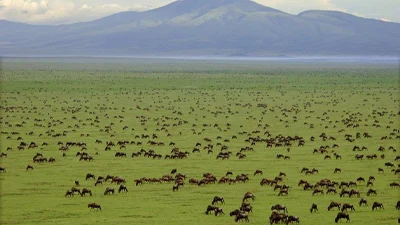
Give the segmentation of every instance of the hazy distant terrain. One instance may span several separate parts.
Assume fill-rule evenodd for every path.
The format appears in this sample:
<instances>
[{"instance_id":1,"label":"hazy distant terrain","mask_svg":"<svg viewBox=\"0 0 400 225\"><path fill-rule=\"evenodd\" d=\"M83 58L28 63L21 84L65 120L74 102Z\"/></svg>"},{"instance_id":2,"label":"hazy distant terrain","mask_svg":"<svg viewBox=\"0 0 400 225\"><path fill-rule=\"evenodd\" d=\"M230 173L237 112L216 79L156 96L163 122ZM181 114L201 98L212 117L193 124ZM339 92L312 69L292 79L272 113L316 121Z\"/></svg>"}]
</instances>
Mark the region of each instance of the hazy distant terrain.
<instances>
[{"instance_id":1,"label":"hazy distant terrain","mask_svg":"<svg viewBox=\"0 0 400 225\"><path fill-rule=\"evenodd\" d=\"M31 25L0 20L0 55L89 55L93 54L106 55L150 55L155 56L178 55L246 56L270 56L329 55L337 56L360 55L388 55L395 56L400 54L400 24L362 18L341 12L329 11L308 11L295 15L288 14L284 12L260 5L248 0L182 0L157 9L144 12L123 12L89 22L68 25L52 26Z\"/></svg>"}]
</instances>

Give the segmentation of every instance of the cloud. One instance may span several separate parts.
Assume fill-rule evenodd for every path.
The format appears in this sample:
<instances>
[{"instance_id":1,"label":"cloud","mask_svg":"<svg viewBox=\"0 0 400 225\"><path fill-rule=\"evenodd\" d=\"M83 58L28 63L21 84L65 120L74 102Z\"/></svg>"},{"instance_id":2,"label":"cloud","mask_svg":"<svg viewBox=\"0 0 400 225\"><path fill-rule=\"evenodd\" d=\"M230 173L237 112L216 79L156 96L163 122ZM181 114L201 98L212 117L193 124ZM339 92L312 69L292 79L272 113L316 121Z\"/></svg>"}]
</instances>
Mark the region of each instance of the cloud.
<instances>
[{"instance_id":1,"label":"cloud","mask_svg":"<svg viewBox=\"0 0 400 225\"><path fill-rule=\"evenodd\" d=\"M72 23L92 20L123 11L142 11L150 9L152 7L140 4L131 4L124 6L117 4L92 4L87 3L83 4L78 4L73 0L0 0L0 19L36 24L57 24Z\"/></svg>"},{"instance_id":2,"label":"cloud","mask_svg":"<svg viewBox=\"0 0 400 225\"><path fill-rule=\"evenodd\" d=\"M379 20L386 22L392 22L392 21L386 18L382 18Z\"/></svg>"}]
</instances>

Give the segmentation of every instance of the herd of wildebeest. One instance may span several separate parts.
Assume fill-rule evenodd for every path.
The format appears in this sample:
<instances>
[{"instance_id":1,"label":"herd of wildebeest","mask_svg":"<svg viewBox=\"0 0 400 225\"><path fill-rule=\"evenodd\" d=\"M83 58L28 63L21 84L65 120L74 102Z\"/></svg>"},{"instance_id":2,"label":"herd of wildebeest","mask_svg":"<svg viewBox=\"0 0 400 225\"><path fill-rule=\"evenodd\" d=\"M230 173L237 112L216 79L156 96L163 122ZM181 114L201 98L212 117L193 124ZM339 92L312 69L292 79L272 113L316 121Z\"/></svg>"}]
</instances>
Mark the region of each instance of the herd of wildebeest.
<instances>
[{"instance_id":1,"label":"herd of wildebeest","mask_svg":"<svg viewBox=\"0 0 400 225\"><path fill-rule=\"evenodd\" d=\"M361 112L326 110L319 119L327 124L325 128L337 128L338 132L334 134L326 132L317 133L311 136L273 134L270 130L270 125L261 123L263 115L271 111L282 111L282 117L278 122L289 128L291 121L283 119L291 115L294 122L301 121L295 115L303 109L297 104L287 107L271 104L236 103L237 107L260 110L262 117L247 116L246 120L260 121L257 126L245 131L244 124L217 123L209 124L206 119L195 118L196 110L205 111L214 116L225 115L229 121L229 115L239 114L228 108L217 107L206 109L197 102L197 108L190 106L189 117L182 117L183 113L176 107L161 109L173 113L174 116L153 117L151 113L155 106L143 107L137 104L135 108L124 107L120 110L144 114L135 118L144 128L152 121L156 126L154 131L144 129L144 133L138 134L133 127L126 123L122 128L123 132L131 132L132 138L128 140L119 140L116 123L124 124L125 116L105 114L104 117L113 122L100 128L101 117L79 99L74 99L80 106L65 104L54 110L69 114L75 123L63 125L63 117L56 118L51 116L47 119L27 116L31 113L35 115L39 109L27 106L13 106L11 98L0 106L2 114L0 119L2 128L1 135L11 141L18 141L17 145L4 146L10 142L5 141L2 146L3 150L1 154L2 162L1 173L15 172L6 169L8 154L17 154L21 151L32 151L32 160L26 163L26 171L36 170L37 164L56 163L66 157L76 157L77 161L90 163L105 151L113 151L114 159L131 157L135 161L144 158L153 159L155 164L160 160L176 160L178 166L180 161L201 154L212 156L211 160L217 161L233 160L246 160L248 155L254 152L284 147L285 151L276 155L276 160L294 160L291 154L294 148L307 148L311 157L321 157L325 160L343 160L344 156L338 151L342 138L345 142L353 143L357 140L378 138L382 141L390 141L391 145L381 145L376 150L366 146L354 144L352 149L345 151L352 151L354 160L367 163L371 160L381 160L383 166L375 168L378 173L392 173L393 178L398 178L400 167L396 162L400 160L400 155L390 159L387 155L397 152L396 145L400 140L400 132L397 126L400 113L382 109L373 110L371 114L365 112L372 121L372 127L380 127L379 117L390 117L390 125L386 125L387 135L376 137L366 126L364 132L353 132L353 128L359 129L362 125ZM189 177L177 167L157 177L143 177L128 181L123 175L96 174L90 171L80 179L86 182L93 182L93 186L104 186L104 195L114 195L115 192L129 194L129 190L143 185L169 183L172 191L177 192L184 190L185 185L200 186L223 184L234 185L239 183L246 184L251 178L260 180L259 185L273 189L277 196L289 196L292 189L302 189L306 196L339 195L343 202L328 201L325 205L312 204L309 209L303 209L312 213L318 212L319 208L338 211L333 221L337 223L341 221L351 222L351 212L356 211L356 207L370 207L371 211L382 210L390 206L400 211L400 201L393 199L392 205L385 205L378 201L370 202L366 199L372 195L378 195L379 190L374 189L375 175L367 177L359 177L355 180L342 181L326 178L314 183L300 178L297 187L286 185L285 180L287 175L283 169L279 174L264 176L264 170L258 169L235 175L232 171L225 171L221 177L206 171L200 178ZM228 213L236 222L249 222L253 213L252 201L257 201L256 193L250 192L243 193L242 201L238 203L238 207ZM270 205L271 213L269 217L270 224L300 224L300 217L290 214L288 207L282 204ZM88 142L77 140L66 140L70 132L79 132L81 127L85 127L85 132L79 135L83 139L92 137L87 128L95 129L110 138L106 139L97 138L90 146L96 145L96 150L90 149ZM185 132L191 132L203 138L194 140L192 149L181 149L175 141L163 141L164 137L173 140L175 135L182 136ZM216 195L205 208L205 215L225 216L224 206L226 199ZM66 198L77 196L92 196L92 190L87 187L82 188L78 178L73 187L64 193ZM57 143L56 147L59 152L53 151L53 157L49 157L39 150L50 145L46 142L26 141L34 136L45 139L50 138ZM298 172L308 177L320 173L318 168L304 167ZM20 123L12 124L7 121L15 113L24 115ZM100 211L107 208L97 202L89 202L86 207ZM191 131L187 129L173 134L168 129L181 126L191 127ZM222 135L205 137L208 128L218 130ZM327 114L343 113L342 120L332 121ZM355 206L345 202L345 198L359 198L359 204ZM35 129L27 130L28 124L43 129L48 128L45 133L37 133ZM316 140L337 142L331 145L313 145ZM240 142L243 146L237 150L230 147L230 142ZM396 181L387 184L388 188L400 188L400 183ZM109 107L98 102L97 110L106 111ZM313 131L315 124L304 122L304 126ZM369 187L365 194L357 189L361 186ZM222 133L234 130L239 130L228 137ZM332 174L341 173L342 168L335 168ZM310 108L310 103L305 103L304 109ZM68 127L61 131L57 126ZM157 152L155 149L169 149ZM227 101L232 101L228 94ZM193 112L193 120L189 119Z\"/></svg>"}]
</instances>

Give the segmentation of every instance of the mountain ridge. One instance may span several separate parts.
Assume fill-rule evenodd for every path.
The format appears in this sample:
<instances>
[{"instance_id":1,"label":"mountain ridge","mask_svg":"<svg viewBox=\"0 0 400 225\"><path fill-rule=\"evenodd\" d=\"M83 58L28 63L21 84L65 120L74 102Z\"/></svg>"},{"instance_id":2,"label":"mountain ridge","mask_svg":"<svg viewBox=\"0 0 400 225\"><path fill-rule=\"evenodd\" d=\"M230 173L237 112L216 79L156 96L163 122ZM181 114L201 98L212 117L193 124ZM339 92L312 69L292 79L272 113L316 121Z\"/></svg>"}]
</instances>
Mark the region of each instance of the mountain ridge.
<instances>
[{"instance_id":1,"label":"mountain ridge","mask_svg":"<svg viewBox=\"0 0 400 225\"><path fill-rule=\"evenodd\" d=\"M46 25L32 25L15 22L0 20L0 53L5 54L76 54L80 55L91 54L122 54L131 55L150 54L177 55L181 54L206 55L282 56L309 55L400 55L400 24L358 17L338 11L318 10L308 10L296 15L289 14L248 0L180 0L159 8L141 12L128 11L115 14L96 20L65 25L50 26Z\"/></svg>"}]
</instances>

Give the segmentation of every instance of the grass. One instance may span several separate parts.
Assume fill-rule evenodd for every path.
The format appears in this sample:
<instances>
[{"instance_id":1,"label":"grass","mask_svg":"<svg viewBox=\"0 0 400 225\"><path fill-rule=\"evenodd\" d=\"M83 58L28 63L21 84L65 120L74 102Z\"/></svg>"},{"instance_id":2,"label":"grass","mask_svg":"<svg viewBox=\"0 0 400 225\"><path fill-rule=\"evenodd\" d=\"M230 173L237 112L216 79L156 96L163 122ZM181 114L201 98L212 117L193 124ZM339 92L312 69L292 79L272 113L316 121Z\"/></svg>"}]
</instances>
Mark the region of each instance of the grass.
<instances>
[{"instance_id":1,"label":"grass","mask_svg":"<svg viewBox=\"0 0 400 225\"><path fill-rule=\"evenodd\" d=\"M398 153L391 151L378 152L379 146L399 148L398 133L390 135L399 125L399 70L393 65L370 65L281 63L212 61L145 61L141 60L102 62L89 60L80 62L36 61L27 59L23 62L15 60L4 61L1 73L1 151L9 155L2 159L0 165L8 171L0 174L1 189L0 200L1 224L108 224L234 224L229 212L237 209L245 192L252 191L257 198L252 204L255 213L249 215L251 224L269 224L270 206L280 203L287 206L291 215L299 216L302 224L333 224L337 211L328 212L326 208L331 200L355 205L356 211L351 213L351 224L395 224L400 213L394 207L399 198L399 189L389 187L389 183L400 180L383 163L393 162ZM341 198L337 195L312 196L311 192L302 190L297 184L301 178L313 183L325 178L337 181L355 181L357 177L367 178L371 175L377 177L373 188L378 190L378 196L366 197L367 186L363 184L357 187L368 201L369 207L358 207L359 198ZM174 168L192 178L201 178L203 173L210 172L220 178L229 170L235 174L250 173L250 182L243 184L213 184L202 187L187 184L177 192L172 192L172 184L146 184L136 187L133 180L143 177L162 177ZM306 142L305 146L293 145L289 154L284 147L266 148L265 143L257 143L254 147L255 151L246 153L247 159L241 160L234 156L224 161L214 159L221 148L216 143L226 144L233 153L250 144L244 141L248 136L237 134L244 131L256 136L265 137L264 132L269 131L271 135L302 136ZM163 155L170 153L169 142L174 141L181 151L191 152L197 141L205 145L204 137L211 138L215 153L209 155L203 150L182 160L155 160L141 157L132 159L130 154L141 149L152 149ZM104 151L106 141L140 141L134 136L144 134L156 134L167 145L154 147L147 145L148 139L142 139L143 146L127 145L128 158L115 158L113 154L120 149L114 146L111 151ZM97 175L117 175L127 179L128 194L118 193L112 196L103 196L105 187L119 187L108 183L95 187L93 181L85 181L86 172ZM281 171L288 174L283 183L292 187L288 196L281 197L269 187L258 185L263 177L273 179ZM64 158L56 145L60 141L87 142L87 152L95 158L92 162L79 161L75 154L81 148L71 147ZM221 206L227 215L220 217L204 215L205 210L215 195L225 197L226 204ZM81 187L91 188L93 197L64 197L66 190L74 186L74 179L79 179ZM335 151L342 156L342 160L324 160L324 155L312 153L313 149L334 144L340 145ZM32 164L32 157L38 152L57 159L55 163ZM355 161L354 154L385 154L385 159ZM49 145L18 152L17 147L21 141ZM345 140L344 134L355 134L368 132L373 138L360 138L351 143ZM92 201L102 205L103 212L90 211L86 205ZM319 174L307 176L299 172L304 167L319 169ZM383 202L385 209L372 212L370 206L374 201ZM348 127L342 122L346 119L355 119L359 127ZM324 141L317 137L324 132L337 139ZM365 152L352 152L354 145L369 147ZM309 209L312 203L318 204L319 212L310 214ZM291 160L279 160L274 157L278 154L290 155ZM255 177L251 174L257 169L263 170L264 175ZM32 171L24 171L29 163L36 168ZM333 174L335 167L341 168L343 173ZM50 136L65 131L67 135L58 137ZM257 107L258 103L268 104L266 109ZM104 132L106 126L112 126L110 133ZM385 173L378 173L378 167L385 168ZM102 140L104 144L95 144L96 139ZM380 140L383 135L393 139ZM313 142L309 141L312 135L317 139ZM223 139L229 139L230 143L223 143ZM6 151L6 147L12 147L13 151ZM235 134L239 139L230 139ZM10 111L8 107L19 107Z\"/></svg>"}]
</instances>

